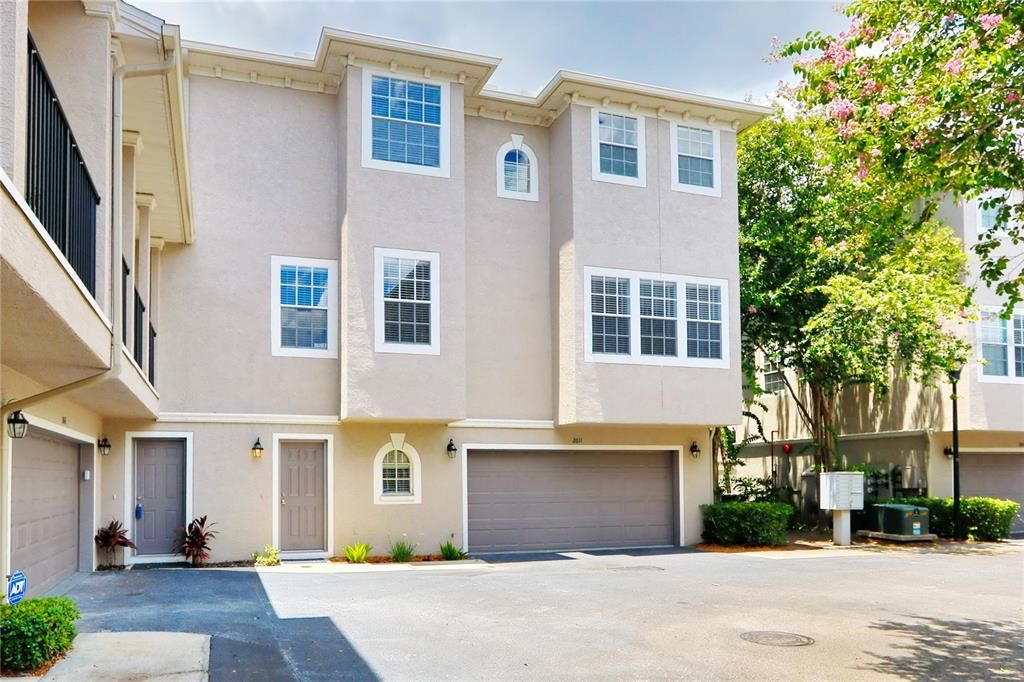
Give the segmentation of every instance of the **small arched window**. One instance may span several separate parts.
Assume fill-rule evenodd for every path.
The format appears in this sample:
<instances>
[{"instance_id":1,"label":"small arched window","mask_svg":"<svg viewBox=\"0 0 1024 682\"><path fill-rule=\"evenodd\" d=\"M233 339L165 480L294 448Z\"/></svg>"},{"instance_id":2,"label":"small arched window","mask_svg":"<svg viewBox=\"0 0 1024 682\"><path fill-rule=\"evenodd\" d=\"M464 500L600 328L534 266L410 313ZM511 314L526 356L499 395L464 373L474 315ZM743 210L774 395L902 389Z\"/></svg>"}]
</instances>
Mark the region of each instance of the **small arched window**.
<instances>
[{"instance_id":1,"label":"small arched window","mask_svg":"<svg viewBox=\"0 0 1024 682\"><path fill-rule=\"evenodd\" d=\"M373 463L373 504L419 504L422 500L420 458L415 448L405 442L404 434L396 433L391 435L390 441L378 450Z\"/></svg>"},{"instance_id":2,"label":"small arched window","mask_svg":"<svg viewBox=\"0 0 1024 682\"><path fill-rule=\"evenodd\" d=\"M538 178L537 159L531 148L523 142L523 135L513 134L511 141L505 143L499 148L496 160L497 192L498 197L533 201L538 201Z\"/></svg>"}]
</instances>

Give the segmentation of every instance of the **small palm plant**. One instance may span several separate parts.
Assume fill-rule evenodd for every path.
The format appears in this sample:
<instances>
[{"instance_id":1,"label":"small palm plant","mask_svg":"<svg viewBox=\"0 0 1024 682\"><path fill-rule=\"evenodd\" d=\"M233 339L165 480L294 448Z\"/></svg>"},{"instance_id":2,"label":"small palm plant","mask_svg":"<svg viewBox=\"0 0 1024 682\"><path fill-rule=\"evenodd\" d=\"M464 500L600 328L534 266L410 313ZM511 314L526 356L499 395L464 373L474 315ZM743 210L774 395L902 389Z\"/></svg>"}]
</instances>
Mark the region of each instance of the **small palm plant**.
<instances>
[{"instance_id":1,"label":"small palm plant","mask_svg":"<svg viewBox=\"0 0 1024 682\"><path fill-rule=\"evenodd\" d=\"M99 548L107 551L110 558L109 566L113 566L117 548L121 547L134 549L136 546L127 536L128 531L123 526L121 522L117 520L113 520L105 527L101 527L98 531L94 539L95 543Z\"/></svg>"},{"instance_id":2,"label":"small palm plant","mask_svg":"<svg viewBox=\"0 0 1024 682\"><path fill-rule=\"evenodd\" d=\"M453 541L449 539L440 545L439 549L442 559L446 561L452 561L465 559L468 554L459 547L455 545Z\"/></svg>"},{"instance_id":3,"label":"small palm plant","mask_svg":"<svg viewBox=\"0 0 1024 682\"><path fill-rule=\"evenodd\" d=\"M186 529L181 547L182 552L191 562L194 567L202 566L209 557L210 543L216 536L218 531L211 530L215 523L207 524L207 515L191 520Z\"/></svg>"},{"instance_id":4,"label":"small palm plant","mask_svg":"<svg viewBox=\"0 0 1024 682\"><path fill-rule=\"evenodd\" d=\"M367 543L356 543L344 546L344 556L349 563L362 563L366 562L367 557L372 550L372 546Z\"/></svg>"},{"instance_id":5,"label":"small palm plant","mask_svg":"<svg viewBox=\"0 0 1024 682\"><path fill-rule=\"evenodd\" d=\"M391 560L397 563L404 563L412 561L415 555L416 545L405 540L400 540L392 544L390 551Z\"/></svg>"}]
</instances>

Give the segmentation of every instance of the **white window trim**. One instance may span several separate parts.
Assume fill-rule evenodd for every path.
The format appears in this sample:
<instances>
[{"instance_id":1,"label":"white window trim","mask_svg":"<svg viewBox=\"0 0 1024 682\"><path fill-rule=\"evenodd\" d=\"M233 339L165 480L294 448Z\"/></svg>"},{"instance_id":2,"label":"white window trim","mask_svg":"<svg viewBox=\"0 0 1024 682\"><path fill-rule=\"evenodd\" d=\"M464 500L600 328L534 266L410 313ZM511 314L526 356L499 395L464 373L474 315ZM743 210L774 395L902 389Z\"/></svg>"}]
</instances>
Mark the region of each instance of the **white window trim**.
<instances>
[{"instance_id":1,"label":"white window trim","mask_svg":"<svg viewBox=\"0 0 1024 682\"><path fill-rule=\"evenodd\" d=\"M418 452L412 445L405 441L405 434L391 434L391 441L382 446L378 451L373 460L373 483L372 500L375 505L422 504L421 461ZM383 481L382 466L384 457L392 450L400 450L410 459L412 492L409 494L383 493Z\"/></svg>"},{"instance_id":2,"label":"white window trim","mask_svg":"<svg viewBox=\"0 0 1024 682\"><path fill-rule=\"evenodd\" d=\"M338 323L338 305L339 291L336 260L319 259L285 256L271 256L271 351L273 356L315 358L338 358L337 339L339 334ZM291 265L309 267L324 268L328 269L328 347L324 349L285 348L281 344L280 269L282 265Z\"/></svg>"},{"instance_id":3,"label":"white window trim","mask_svg":"<svg viewBox=\"0 0 1024 682\"><path fill-rule=\"evenodd\" d=\"M496 155L496 188L498 197L502 198L537 202L539 201L538 170L537 158L531 147L523 142L523 135L513 134L512 139L500 146ZM529 192L508 191L504 185L504 156L513 149L519 150L527 156L529 163Z\"/></svg>"},{"instance_id":4,"label":"white window trim","mask_svg":"<svg viewBox=\"0 0 1024 682\"><path fill-rule=\"evenodd\" d=\"M640 187L646 187L646 152L645 129L645 116L639 112L631 112L627 109L603 108L591 107L591 138L592 180L617 184ZM638 177L634 178L604 173L600 169L600 150L599 117L600 113L628 116L637 119L637 153Z\"/></svg>"},{"instance_id":5,"label":"white window trim","mask_svg":"<svg viewBox=\"0 0 1024 682\"><path fill-rule=\"evenodd\" d=\"M152 439L184 440L185 458L184 468L185 491L183 517L185 526L193 519L194 479L194 444L193 431L130 431L125 433L123 458L124 512L125 526L129 531L129 538L136 538L136 523L134 511L136 502L135 486L136 480L136 441ZM166 563L179 562L183 559L180 553L161 555L139 555L137 549L125 548L123 558L125 565L149 563Z\"/></svg>"},{"instance_id":6,"label":"white window trim","mask_svg":"<svg viewBox=\"0 0 1024 682\"><path fill-rule=\"evenodd\" d=\"M721 197L722 193L721 170L721 132L719 128L682 123L672 121L670 128L670 167L671 189L675 191L717 197ZM709 188L679 182L678 161L679 154L678 133L680 127L688 127L708 131L713 134L713 186Z\"/></svg>"},{"instance_id":7,"label":"white window trim","mask_svg":"<svg viewBox=\"0 0 1024 682\"><path fill-rule=\"evenodd\" d=\"M585 266L583 270L584 286L584 358L586 362L601 363L716 368L727 369L730 365L730 326L729 286L728 281L724 279ZM595 276L630 278L630 355L594 353L592 343L591 278ZM640 328L639 279L655 279L677 283L677 357L642 355L640 348ZM686 357L685 288L686 284L701 284L717 286L721 290L722 324L722 358L718 359Z\"/></svg>"},{"instance_id":8,"label":"white window trim","mask_svg":"<svg viewBox=\"0 0 1024 682\"><path fill-rule=\"evenodd\" d=\"M375 351L381 353L417 354L422 355L439 355L441 339L440 318L441 297L440 282L440 257L438 253L376 247L374 251L374 305ZM386 257L403 258L415 258L431 262L431 344L422 344L385 342L383 271L383 262Z\"/></svg>"},{"instance_id":9,"label":"white window trim","mask_svg":"<svg viewBox=\"0 0 1024 682\"><path fill-rule=\"evenodd\" d=\"M976 361L979 383L1024 384L1024 376L1018 376L1015 372L1016 367L1014 351L1015 347L1013 333L1013 316L1024 315L1024 307L1018 307L1013 310L1011 318L1003 321L1007 326L1007 348L1008 372L1006 376L984 374L985 365L983 353L982 332L983 320L977 320L975 332ZM997 306L980 306L981 310L998 314L1002 309Z\"/></svg>"},{"instance_id":10,"label":"white window trim","mask_svg":"<svg viewBox=\"0 0 1024 682\"><path fill-rule=\"evenodd\" d=\"M362 167L366 168L446 178L450 178L450 146L452 109L450 95L450 86L447 81L426 79L402 73L392 73L388 71L363 67L362 93L361 142ZM372 155L372 79L374 75L391 78L398 78L424 84L440 86L441 92L441 121L440 134L439 167L422 166L376 159Z\"/></svg>"},{"instance_id":11,"label":"white window trim","mask_svg":"<svg viewBox=\"0 0 1024 682\"><path fill-rule=\"evenodd\" d=\"M775 362L765 361L765 365L762 369L761 376L761 389L766 392L771 393L776 393L785 392L785 381L784 377L785 369L781 362ZM769 388L768 383L768 377L773 374L777 374L782 385L775 388Z\"/></svg>"}]
</instances>

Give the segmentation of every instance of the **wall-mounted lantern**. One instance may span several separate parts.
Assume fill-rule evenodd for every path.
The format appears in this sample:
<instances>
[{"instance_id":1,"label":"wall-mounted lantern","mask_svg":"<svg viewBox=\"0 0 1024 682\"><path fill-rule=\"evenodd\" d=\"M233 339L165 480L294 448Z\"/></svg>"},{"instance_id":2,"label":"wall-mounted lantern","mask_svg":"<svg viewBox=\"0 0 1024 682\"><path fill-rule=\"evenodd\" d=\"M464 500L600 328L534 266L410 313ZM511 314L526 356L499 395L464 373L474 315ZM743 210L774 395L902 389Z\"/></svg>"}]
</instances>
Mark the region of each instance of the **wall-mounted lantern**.
<instances>
[{"instance_id":1,"label":"wall-mounted lantern","mask_svg":"<svg viewBox=\"0 0 1024 682\"><path fill-rule=\"evenodd\" d=\"M7 421L8 434L13 439L20 439L25 437L29 423L21 411L17 410L8 416Z\"/></svg>"},{"instance_id":2,"label":"wall-mounted lantern","mask_svg":"<svg viewBox=\"0 0 1024 682\"><path fill-rule=\"evenodd\" d=\"M454 443L454 439L450 439L446 447L446 452L449 458L455 459L457 452L457 447Z\"/></svg>"},{"instance_id":3,"label":"wall-mounted lantern","mask_svg":"<svg viewBox=\"0 0 1024 682\"><path fill-rule=\"evenodd\" d=\"M689 449L690 454L696 459L700 457L701 451L699 446L696 441L693 441L690 446Z\"/></svg>"},{"instance_id":4,"label":"wall-mounted lantern","mask_svg":"<svg viewBox=\"0 0 1024 682\"><path fill-rule=\"evenodd\" d=\"M109 456L111 449L111 444L109 440L104 436L98 441L97 446L102 456Z\"/></svg>"},{"instance_id":5,"label":"wall-mounted lantern","mask_svg":"<svg viewBox=\"0 0 1024 682\"><path fill-rule=\"evenodd\" d=\"M261 458L263 454L264 448L261 443L258 436L251 449L251 456L255 459Z\"/></svg>"}]
</instances>

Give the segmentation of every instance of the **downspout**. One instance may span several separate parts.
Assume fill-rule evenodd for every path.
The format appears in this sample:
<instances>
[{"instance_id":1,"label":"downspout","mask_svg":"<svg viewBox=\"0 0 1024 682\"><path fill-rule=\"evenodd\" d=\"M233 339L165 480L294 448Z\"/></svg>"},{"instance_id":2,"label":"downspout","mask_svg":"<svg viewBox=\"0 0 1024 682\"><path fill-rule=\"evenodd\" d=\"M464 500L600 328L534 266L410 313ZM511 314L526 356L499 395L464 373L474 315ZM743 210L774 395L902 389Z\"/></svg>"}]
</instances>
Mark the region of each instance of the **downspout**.
<instances>
[{"instance_id":1,"label":"downspout","mask_svg":"<svg viewBox=\"0 0 1024 682\"><path fill-rule=\"evenodd\" d=\"M0 407L0 428L6 429L6 420L10 414L55 397L67 394L102 382L120 375L122 364L120 330L122 323L123 278L120 273L122 254L123 229L122 212L122 146L123 142L122 117L123 82L125 78L160 75L172 69L175 63L175 50L170 50L163 62L143 65L123 65L113 70L112 135L111 235L110 263L112 320L109 367L94 375L23 398L13 400ZM10 570L10 504L12 460L9 452L4 452L8 439L5 432L0 437L0 460L3 464L3 527L0 531L2 542L0 553L5 577Z\"/></svg>"}]
</instances>

